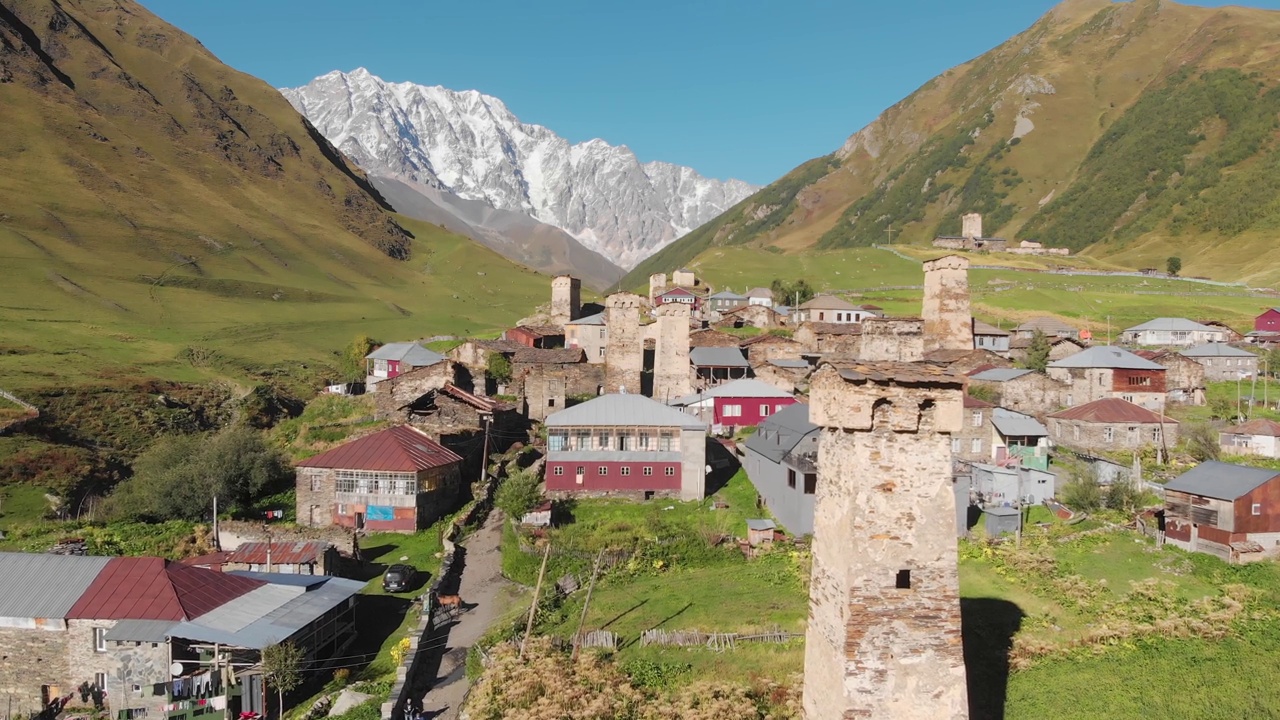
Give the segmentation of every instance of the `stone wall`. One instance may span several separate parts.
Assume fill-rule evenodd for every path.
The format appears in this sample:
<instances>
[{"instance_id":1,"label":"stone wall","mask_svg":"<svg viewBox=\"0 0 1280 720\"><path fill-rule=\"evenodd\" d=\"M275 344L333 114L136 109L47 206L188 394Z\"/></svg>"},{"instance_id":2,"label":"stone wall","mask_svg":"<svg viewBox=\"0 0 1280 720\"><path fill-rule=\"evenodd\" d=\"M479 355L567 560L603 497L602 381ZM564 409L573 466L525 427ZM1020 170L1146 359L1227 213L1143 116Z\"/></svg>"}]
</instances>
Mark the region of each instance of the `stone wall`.
<instances>
[{"instance_id":1,"label":"stone wall","mask_svg":"<svg viewBox=\"0 0 1280 720\"><path fill-rule=\"evenodd\" d=\"M630 293L617 293L606 298L605 318L608 331L606 354L605 392L616 393L621 390L634 394L641 394L641 376L643 368L643 333L640 327L640 313L643 297Z\"/></svg>"},{"instance_id":2,"label":"stone wall","mask_svg":"<svg viewBox=\"0 0 1280 720\"><path fill-rule=\"evenodd\" d=\"M550 312L550 323L563 327L566 323L579 318L581 310L581 279L566 275L554 277L552 283L552 296Z\"/></svg>"},{"instance_id":3,"label":"stone wall","mask_svg":"<svg viewBox=\"0 0 1280 720\"><path fill-rule=\"evenodd\" d=\"M893 718L897 720L961 720L969 716L962 645L949 434L959 429L964 379L889 362L850 381L829 365L816 372L811 391L811 420L823 426L819 444L819 482L816 495L809 621L806 638L804 710L807 720L842 720L846 718Z\"/></svg>"},{"instance_id":4,"label":"stone wall","mask_svg":"<svg viewBox=\"0 0 1280 720\"><path fill-rule=\"evenodd\" d=\"M968 280L969 261L965 258L952 255L924 262L924 296L922 308L924 347L926 353L938 350L969 350L973 348L972 318Z\"/></svg>"},{"instance_id":5,"label":"stone wall","mask_svg":"<svg viewBox=\"0 0 1280 720\"><path fill-rule=\"evenodd\" d=\"M0 627L0 697L13 699L15 716L25 717L30 712L40 710L42 685L58 686L62 694L68 693L85 680L92 682L93 676L72 675L68 654L68 633L63 620L41 620L46 626L39 628Z\"/></svg>"},{"instance_id":6,"label":"stone wall","mask_svg":"<svg viewBox=\"0 0 1280 720\"><path fill-rule=\"evenodd\" d=\"M890 361L911 362L920 361L924 354L924 323L922 319L914 318L866 318L862 323L861 347L858 356L860 360L875 362Z\"/></svg>"},{"instance_id":7,"label":"stone wall","mask_svg":"<svg viewBox=\"0 0 1280 720\"><path fill-rule=\"evenodd\" d=\"M578 363L512 363L512 381L508 391L525 399L527 408L526 415L531 420L544 421L547 416L566 408L570 397L587 395L596 396L604 383L605 367L582 362Z\"/></svg>"},{"instance_id":8,"label":"stone wall","mask_svg":"<svg viewBox=\"0 0 1280 720\"><path fill-rule=\"evenodd\" d=\"M1002 407L1026 414L1038 416L1073 404L1069 399L1080 405L1080 399L1072 397L1072 386L1042 374L1033 372L1009 381L999 382L971 381L975 387L989 387L996 393L996 403Z\"/></svg>"},{"instance_id":9,"label":"stone wall","mask_svg":"<svg viewBox=\"0 0 1280 720\"><path fill-rule=\"evenodd\" d=\"M393 417L400 413L399 409L432 390L437 390L454 380L454 363L447 360L434 365L418 368L394 378L389 378L378 383L378 392L374 394L375 404L379 417Z\"/></svg>"},{"instance_id":10,"label":"stone wall","mask_svg":"<svg viewBox=\"0 0 1280 720\"><path fill-rule=\"evenodd\" d=\"M655 309L657 332L654 361L653 398L663 402L691 394L690 351L689 339L690 333L690 309L687 305L672 303Z\"/></svg>"},{"instance_id":11,"label":"stone wall","mask_svg":"<svg viewBox=\"0 0 1280 720\"><path fill-rule=\"evenodd\" d=\"M86 681L92 683L96 673L105 673L107 677L107 702L113 711L144 708L152 715L163 717L163 708L167 701L167 691L163 690L157 695L153 690L153 685L168 682L170 678L169 648L167 643L106 642L106 652L97 652L94 647L93 628L109 629L117 625L115 620L67 620L67 653L75 684ZM64 694L75 687L63 690Z\"/></svg>"},{"instance_id":12,"label":"stone wall","mask_svg":"<svg viewBox=\"0 0 1280 720\"><path fill-rule=\"evenodd\" d=\"M1146 447L1174 447L1179 441L1179 424L1175 421L1170 421L1162 425L1158 423L1100 423L1054 418L1048 418L1046 425L1050 432L1050 439L1056 444L1079 448L1091 453L1101 450L1136 450ZM1156 437L1162 437L1164 442L1158 441ZM1110 428L1110 440L1107 432Z\"/></svg>"}]
</instances>

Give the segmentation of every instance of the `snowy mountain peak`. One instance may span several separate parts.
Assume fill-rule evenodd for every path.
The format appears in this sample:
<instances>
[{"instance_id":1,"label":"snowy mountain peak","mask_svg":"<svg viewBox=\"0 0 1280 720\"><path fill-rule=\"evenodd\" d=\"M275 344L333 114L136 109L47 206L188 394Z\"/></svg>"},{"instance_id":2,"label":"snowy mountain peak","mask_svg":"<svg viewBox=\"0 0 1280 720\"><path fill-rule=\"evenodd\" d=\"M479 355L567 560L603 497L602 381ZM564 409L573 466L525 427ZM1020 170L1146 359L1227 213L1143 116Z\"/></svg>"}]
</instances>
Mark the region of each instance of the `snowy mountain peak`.
<instances>
[{"instance_id":1,"label":"snowy mountain peak","mask_svg":"<svg viewBox=\"0 0 1280 720\"><path fill-rule=\"evenodd\" d=\"M573 145L545 127L521 122L500 99L473 90L457 91L438 86L386 82L362 67L349 72L332 71L301 87L280 91L323 135L371 174L427 185L500 209L522 212L542 222L558 227L627 269L689 231L710 220L759 188L741 181L706 179L690 168L657 161L641 163L627 146L613 146L598 138Z\"/></svg>"}]
</instances>

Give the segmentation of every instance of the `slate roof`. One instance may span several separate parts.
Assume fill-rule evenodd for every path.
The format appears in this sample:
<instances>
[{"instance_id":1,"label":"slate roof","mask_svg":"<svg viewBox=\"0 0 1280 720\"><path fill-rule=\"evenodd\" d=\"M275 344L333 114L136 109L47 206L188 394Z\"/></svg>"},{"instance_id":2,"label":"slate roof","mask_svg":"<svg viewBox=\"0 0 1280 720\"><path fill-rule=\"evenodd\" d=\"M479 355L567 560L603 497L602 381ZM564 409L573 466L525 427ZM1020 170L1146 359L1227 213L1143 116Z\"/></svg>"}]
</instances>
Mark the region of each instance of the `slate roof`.
<instances>
[{"instance_id":1,"label":"slate roof","mask_svg":"<svg viewBox=\"0 0 1280 720\"><path fill-rule=\"evenodd\" d=\"M875 382L923 383L961 386L964 382L964 378L945 368L928 363L890 362L834 362L828 363L838 371L843 379L854 382L869 380Z\"/></svg>"},{"instance_id":2,"label":"slate roof","mask_svg":"<svg viewBox=\"0 0 1280 720\"><path fill-rule=\"evenodd\" d=\"M1136 423L1157 424L1162 422L1166 424L1177 425L1178 421L1160 415L1136 404L1117 398L1104 398L1054 413L1048 417L1059 419L1096 423Z\"/></svg>"},{"instance_id":3,"label":"slate roof","mask_svg":"<svg viewBox=\"0 0 1280 720\"><path fill-rule=\"evenodd\" d=\"M837 335L856 335L862 332L860 323L834 323L810 321L805 324L816 334Z\"/></svg>"},{"instance_id":4,"label":"slate roof","mask_svg":"<svg viewBox=\"0 0 1280 720\"><path fill-rule=\"evenodd\" d=\"M1033 372L1033 370L1017 368L992 368L974 374L970 376L973 380L993 382L1005 382L1016 379Z\"/></svg>"},{"instance_id":5,"label":"slate roof","mask_svg":"<svg viewBox=\"0 0 1280 720\"><path fill-rule=\"evenodd\" d=\"M1230 464L1217 461L1206 461L1187 472L1168 482L1165 486L1166 491L1178 491L1211 498L1232 501L1246 494L1270 480L1280 475L1280 471Z\"/></svg>"},{"instance_id":6,"label":"slate roof","mask_svg":"<svg viewBox=\"0 0 1280 720\"><path fill-rule=\"evenodd\" d=\"M1076 345L1082 348L1087 347L1084 342L1070 336L1057 336L1049 335L1045 338L1049 341L1050 346L1056 346L1063 343L1068 343ZM1032 342L1032 338L1024 337L1015 337L1010 339L1010 349L1024 349L1029 348Z\"/></svg>"},{"instance_id":7,"label":"slate roof","mask_svg":"<svg viewBox=\"0 0 1280 720\"><path fill-rule=\"evenodd\" d=\"M856 310L860 308L839 297L832 295L818 295L797 307L803 310L815 309L828 310Z\"/></svg>"},{"instance_id":8,"label":"slate roof","mask_svg":"<svg viewBox=\"0 0 1280 720\"><path fill-rule=\"evenodd\" d=\"M196 618L263 585L261 581L225 575L215 571L151 557L112 557L64 616L70 619L90 619L179 620Z\"/></svg>"},{"instance_id":9,"label":"slate roof","mask_svg":"<svg viewBox=\"0 0 1280 720\"><path fill-rule=\"evenodd\" d=\"M1112 346L1102 345L1088 348L1065 358L1049 363L1049 367L1058 368L1101 368L1120 369L1165 370L1163 366L1141 357L1125 349Z\"/></svg>"},{"instance_id":10,"label":"slate roof","mask_svg":"<svg viewBox=\"0 0 1280 720\"><path fill-rule=\"evenodd\" d=\"M764 333L742 341L741 346L748 347L764 343L777 343L799 345L800 343L789 337L779 335L771 333ZM759 308L764 306L755 306Z\"/></svg>"},{"instance_id":11,"label":"slate roof","mask_svg":"<svg viewBox=\"0 0 1280 720\"><path fill-rule=\"evenodd\" d=\"M1202 357L1258 357L1253 353L1230 345L1226 343L1210 342L1179 352L1184 356L1193 358Z\"/></svg>"},{"instance_id":12,"label":"slate roof","mask_svg":"<svg viewBox=\"0 0 1280 720\"><path fill-rule=\"evenodd\" d=\"M806 370L810 368L810 364L804 360L797 359L775 358L767 361L767 364L786 369L802 369Z\"/></svg>"},{"instance_id":13,"label":"slate roof","mask_svg":"<svg viewBox=\"0 0 1280 720\"><path fill-rule=\"evenodd\" d=\"M304 564L317 562L325 553L331 544L323 541L297 541L295 542L270 542L271 560L272 564ZM242 544L230 553L225 562L252 564L265 564L267 559L268 542L249 542Z\"/></svg>"},{"instance_id":14,"label":"slate roof","mask_svg":"<svg viewBox=\"0 0 1280 720\"><path fill-rule=\"evenodd\" d=\"M742 339L736 336L716 330L708 329L694 332L690 334L690 348L707 347L731 347L736 348L740 346Z\"/></svg>"},{"instance_id":15,"label":"slate roof","mask_svg":"<svg viewBox=\"0 0 1280 720\"><path fill-rule=\"evenodd\" d=\"M1048 436L1048 429L1032 416L1027 415L1003 408L998 407L993 410L992 417L992 422L1001 435L1008 437L1039 436Z\"/></svg>"},{"instance_id":16,"label":"slate roof","mask_svg":"<svg viewBox=\"0 0 1280 720\"><path fill-rule=\"evenodd\" d=\"M759 424L755 433L748 437L745 446L774 462L780 462L785 455L790 452L807 436L817 432L822 428L808 421L810 405L803 403L797 403L786 407L768 417Z\"/></svg>"},{"instance_id":17,"label":"slate roof","mask_svg":"<svg viewBox=\"0 0 1280 720\"><path fill-rule=\"evenodd\" d=\"M583 325L602 326L606 324L605 322L604 313L597 313L595 314L573 320L565 324L567 325Z\"/></svg>"},{"instance_id":18,"label":"slate roof","mask_svg":"<svg viewBox=\"0 0 1280 720\"><path fill-rule=\"evenodd\" d=\"M549 349L523 348L514 352L510 362L529 364L569 364L585 362L585 351L581 348L561 348Z\"/></svg>"},{"instance_id":19,"label":"slate roof","mask_svg":"<svg viewBox=\"0 0 1280 720\"><path fill-rule=\"evenodd\" d=\"M1015 328L1015 332L1034 332L1037 328L1047 335L1053 335L1065 333L1075 334L1077 329L1062 321L1051 317L1037 317L1029 320L1019 325Z\"/></svg>"},{"instance_id":20,"label":"slate roof","mask_svg":"<svg viewBox=\"0 0 1280 720\"><path fill-rule=\"evenodd\" d=\"M111 559L103 557L69 556L44 554L0 552L0 575L4 580L4 590L0 594L0 617L29 618L63 618Z\"/></svg>"},{"instance_id":21,"label":"slate roof","mask_svg":"<svg viewBox=\"0 0 1280 720\"><path fill-rule=\"evenodd\" d=\"M1150 331L1218 331L1218 328L1212 328L1186 318L1156 318L1124 330L1124 333Z\"/></svg>"},{"instance_id":22,"label":"slate roof","mask_svg":"<svg viewBox=\"0 0 1280 720\"><path fill-rule=\"evenodd\" d=\"M397 472L414 472L461 462L461 457L410 426L400 425L380 431L346 443L316 456L296 463L297 467L308 467Z\"/></svg>"},{"instance_id":23,"label":"slate roof","mask_svg":"<svg viewBox=\"0 0 1280 720\"><path fill-rule=\"evenodd\" d=\"M548 427L565 426L585 427L644 426L677 427L685 429L705 429L706 425L692 416L650 398L636 394L607 394L550 415L545 422Z\"/></svg>"},{"instance_id":24,"label":"slate roof","mask_svg":"<svg viewBox=\"0 0 1280 720\"><path fill-rule=\"evenodd\" d=\"M690 352L690 359L693 364L700 367L717 367L746 368L750 366L740 349L736 347L721 347L705 346L692 348Z\"/></svg>"},{"instance_id":25,"label":"slate roof","mask_svg":"<svg viewBox=\"0 0 1280 720\"><path fill-rule=\"evenodd\" d=\"M972 331L974 335L1001 336L1009 336L1011 333L974 318L972 324Z\"/></svg>"},{"instance_id":26,"label":"slate roof","mask_svg":"<svg viewBox=\"0 0 1280 720\"><path fill-rule=\"evenodd\" d=\"M407 363L415 367L424 367L436 364L445 360L444 356L428 349L415 342L397 342L385 344L367 355L365 359L374 359L393 360Z\"/></svg>"},{"instance_id":27,"label":"slate roof","mask_svg":"<svg viewBox=\"0 0 1280 720\"><path fill-rule=\"evenodd\" d=\"M1227 434L1244 435L1250 435L1280 437L1280 423L1269 419L1259 418L1229 428L1223 432Z\"/></svg>"}]
</instances>

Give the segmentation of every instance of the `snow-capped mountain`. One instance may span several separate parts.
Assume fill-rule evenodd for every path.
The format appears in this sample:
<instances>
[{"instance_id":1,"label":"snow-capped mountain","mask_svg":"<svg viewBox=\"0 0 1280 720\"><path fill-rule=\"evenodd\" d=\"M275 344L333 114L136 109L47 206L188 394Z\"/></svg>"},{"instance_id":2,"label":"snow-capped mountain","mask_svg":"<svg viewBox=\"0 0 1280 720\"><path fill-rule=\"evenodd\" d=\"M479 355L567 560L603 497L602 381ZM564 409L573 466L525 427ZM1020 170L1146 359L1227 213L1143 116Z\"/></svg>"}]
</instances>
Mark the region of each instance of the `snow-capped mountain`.
<instances>
[{"instance_id":1,"label":"snow-capped mountain","mask_svg":"<svg viewBox=\"0 0 1280 720\"><path fill-rule=\"evenodd\" d=\"M361 68L349 73L330 72L301 87L280 91L329 140L371 174L424 184L501 209L523 212L544 223L557 226L623 267L630 267L691 230L712 219L759 188L741 181L706 179L690 168L662 162L640 163L630 149L597 139L573 145L545 127L520 122L499 99L473 91L454 91L442 87L386 82Z\"/></svg>"}]
</instances>

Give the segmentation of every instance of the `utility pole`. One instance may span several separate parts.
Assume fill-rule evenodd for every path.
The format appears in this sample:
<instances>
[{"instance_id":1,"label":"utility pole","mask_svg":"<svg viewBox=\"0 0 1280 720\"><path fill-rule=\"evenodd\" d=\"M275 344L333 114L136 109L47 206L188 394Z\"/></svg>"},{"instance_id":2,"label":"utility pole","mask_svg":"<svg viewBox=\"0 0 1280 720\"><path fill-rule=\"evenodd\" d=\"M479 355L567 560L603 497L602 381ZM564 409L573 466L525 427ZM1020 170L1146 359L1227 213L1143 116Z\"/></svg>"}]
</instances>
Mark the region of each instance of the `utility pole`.
<instances>
[{"instance_id":1,"label":"utility pole","mask_svg":"<svg viewBox=\"0 0 1280 720\"><path fill-rule=\"evenodd\" d=\"M532 631L537 608L539 603L540 591L543 580L551 546L549 541L544 550L544 555L542 560L538 577L535 587L535 593L532 602L526 626L526 631L522 638L518 655L518 659L523 659L525 647L528 638Z\"/></svg>"},{"instance_id":2,"label":"utility pole","mask_svg":"<svg viewBox=\"0 0 1280 720\"><path fill-rule=\"evenodd\" d=\"M483 484L487 478L487 469L489 453L490 432L493 419L492 414L484 418L485 427L484 434L483 450L482 451L480 480Z\"/></svg>"},{"instance_id":3,"label":"utility pole","mask_svg":"<svg viewBox=\"0 0 1280 720\"><path fill-rule=\"evenodd\" d=\"M575 642L572 654L572 659L576 660L581 644L581 636L595 584L602 564L604 551L602 548L598 553L593 568L593 573L584 604L575 636Z\"/></svg>"},{"instance_id":4,"label":"utility pole","mask_svg":"<svg viewBox=\"0 0 1280 720\"><path fill-rule=\"evenodd\" d=\"M266 536L267 547L266 548L266 567L265 572L270 573L272 570L272 551L271 534L265 520L263 526L263 530Z\"/></svg>"},{"instance_id":5,"label":"utility pole","mask_svg":"<svg viewBox=\"0 0 1280 720\"><path fill-rule=\"evenodd\" d=\"M218 514L218 499L216 494L213 495L213 542L215 551L220 551L219 523Z\"/></svg>"}]
</instances>

